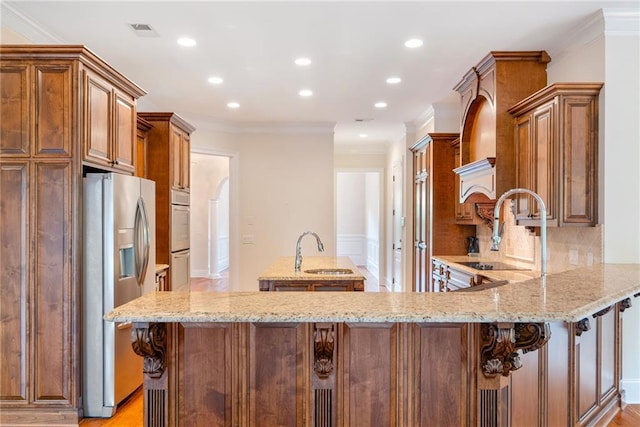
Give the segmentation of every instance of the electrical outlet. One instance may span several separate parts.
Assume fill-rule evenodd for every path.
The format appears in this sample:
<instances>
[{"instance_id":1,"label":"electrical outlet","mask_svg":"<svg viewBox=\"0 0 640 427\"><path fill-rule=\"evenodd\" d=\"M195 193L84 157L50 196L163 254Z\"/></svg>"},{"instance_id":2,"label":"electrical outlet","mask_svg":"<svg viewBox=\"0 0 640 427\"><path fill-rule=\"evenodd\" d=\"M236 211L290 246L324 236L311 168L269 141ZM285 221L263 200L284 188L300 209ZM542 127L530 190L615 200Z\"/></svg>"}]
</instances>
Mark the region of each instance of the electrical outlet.
<instances>
[{"instance_id":1,"label":"electrical outlet","mask_svg":"<svg viewBox=\"0 0 640 427\"><path fill-rule=\"evenodd\" d=\"M247 234L242 236L242 243L245 244L253 244L254 242L254 236L250 234Z\"/></svg>"},{"instance_id":2,"label":"electrical outlet","mask_svg":"<svg viewBox=\"0 0 640 427\"><path fill-rule=\"evenodd\" d=\"M574 265L578 265L579 261L579 257L578 250L576 249L570 249L569 252L569 264Z\"/></svg>"}]
</instances>

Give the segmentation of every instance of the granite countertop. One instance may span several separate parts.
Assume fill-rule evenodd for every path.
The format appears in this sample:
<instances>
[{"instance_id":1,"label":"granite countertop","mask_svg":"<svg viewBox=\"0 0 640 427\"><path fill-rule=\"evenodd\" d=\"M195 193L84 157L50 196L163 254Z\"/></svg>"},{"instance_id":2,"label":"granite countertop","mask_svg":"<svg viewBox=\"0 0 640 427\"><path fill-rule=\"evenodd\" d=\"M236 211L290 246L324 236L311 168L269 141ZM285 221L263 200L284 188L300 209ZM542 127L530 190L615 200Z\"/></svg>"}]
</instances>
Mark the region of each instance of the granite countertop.
<instances>
[{"instance_id":1,"label":"granite countertop","mask_svg":"<svg viewBox=\"0 0 640 427\"><path fill-rule=\"evenodd\" d=\"M105 316L105 320L140 322L547 322L562 321L575 322L621 300L640 293L640 264L601 264L586 268L582 268L550 275L544 279L537 278L476 292L423 293L331 292L162 292L150 293L117 308Z\"/></svg>"},{"instance_id":2,"label":"granite countertop","mask_svg":"<svg viewBox=\"0 0 640 427\"><path fill-rule=\"evenodd\" d=\"M258 280L284 280L307 281L328 280L332 281L343 280L365 280L365 277L349 257L339 257L303 256L301 264L301 271L296 272L294 267L295 263L295 257L281 257L264 271L258 278ZM353 270L353 274L318 274L306 273L305 270L316 269L322 268L344 268Z\"/></svg>"},{"instance_id":3,"label":"granite countertop","mask_svg":"<svg viewBox=\"0 0 640 427\"><path fill-rule=\"evenodd\" d=\"M535 278L540 277L540 271L534 270L530 270L530 266L526 266L515 261L507 260L502 262L527 269L528 270L478 270L459 263L464 262L491 263L497 260L473 256L457 255L450 255L448 256L433 256L433 258L445 263L449 265L453 265L456 269L477 275L481 275L488 278L493 281L501 281L505 280L509 282L520 282Z\"/></svg>"}]
</instances>

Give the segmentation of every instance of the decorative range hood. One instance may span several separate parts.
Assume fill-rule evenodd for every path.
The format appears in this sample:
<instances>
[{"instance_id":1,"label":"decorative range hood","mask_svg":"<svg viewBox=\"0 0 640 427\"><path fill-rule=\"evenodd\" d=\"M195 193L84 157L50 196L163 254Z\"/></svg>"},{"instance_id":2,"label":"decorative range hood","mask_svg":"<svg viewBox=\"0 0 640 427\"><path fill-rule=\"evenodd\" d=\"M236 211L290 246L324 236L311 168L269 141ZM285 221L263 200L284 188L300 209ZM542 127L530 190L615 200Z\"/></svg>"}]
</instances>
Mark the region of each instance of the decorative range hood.
<instances>
[{"instance_id":1,"label":"decorative range hood","mask_svg":"<svg viewBox=\"0 0 640 427\"><path fill-rule=\"evenodd\" d=\"M495 157L487 157L459 167L452 170L461 177L459 181L460 201L465 201L471 196L477 193L485 195L488 199L492 200L497 198L496 192Z\"/></svg>"},{"instance_id":2,"label":"decorative range hood","mask_svg":"<svg viewBox=\"0 0 640 427\"><path fill-rule=\"evenodd\" d=\"M491 207L502 193L514 187L516 182L516 163L514 141L514 119L508 110L514 105L547 85L546 65L551 60L546 51L513 51L504 52L492 51L475 66L471 68L454 88L461 96L462 112L460 146L461 151L460 164L453 170L459 177L460 203L467 202L475 203L479 215L489 223L494 218L485 218L485 214L492 211Z\"/></svg>"}]
</instances>

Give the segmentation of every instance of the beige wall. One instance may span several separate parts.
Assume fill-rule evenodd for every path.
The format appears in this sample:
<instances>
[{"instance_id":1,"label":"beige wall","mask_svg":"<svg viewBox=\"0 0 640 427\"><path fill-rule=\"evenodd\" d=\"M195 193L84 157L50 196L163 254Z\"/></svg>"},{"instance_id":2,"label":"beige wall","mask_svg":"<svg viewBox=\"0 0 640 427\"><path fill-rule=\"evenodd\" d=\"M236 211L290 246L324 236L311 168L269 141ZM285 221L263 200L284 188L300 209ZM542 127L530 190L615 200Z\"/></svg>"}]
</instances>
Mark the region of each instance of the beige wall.
<instances>
[{"instance_id":1,"label":"beige wall","mask_svg":"<svg viewBox=\"0 0 640 427\"><path fill-rule=\"evenodd\" d=\"M226 153L231 157L230 174L230 195L231 211L237 214L230 219L230 289L235 290L257 290L257 277L280 256L294 256L296 240L301 233L311 230L319 234L325 245L324 255L335 256L333 131L331 127L309 130L247 129L235 129L232 134L205 128L197 129L192 136L192 148L219 153ZM317 255L317 249L311 237L303 240L303 255Z\"/></svg>"}]
</instances>

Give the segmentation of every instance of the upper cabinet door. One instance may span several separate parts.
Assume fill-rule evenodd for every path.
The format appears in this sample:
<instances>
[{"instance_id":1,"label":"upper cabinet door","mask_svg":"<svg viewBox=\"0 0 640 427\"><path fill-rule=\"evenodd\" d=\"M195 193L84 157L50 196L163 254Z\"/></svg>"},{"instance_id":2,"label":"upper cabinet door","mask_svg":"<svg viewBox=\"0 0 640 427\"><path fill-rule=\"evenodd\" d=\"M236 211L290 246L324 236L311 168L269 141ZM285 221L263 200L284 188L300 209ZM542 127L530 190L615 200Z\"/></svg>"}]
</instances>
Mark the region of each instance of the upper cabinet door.
<instances>
[{"instance_id":1,"label":"upper cabinet door","mask_svg":"<svg viewBox=\"0 0 640 427\"><path fill-rule=\"evenodd\" d=\"M171 182L174 189L183 189L182 180L182 149L183 133L177 128L172 126L171 141L171 166L172 170L171 175Z\"/></svg>"},{"instance_id":2,"label":"upper cabinet door","mask_svg":"<svg viewBox=\"0 0 640 427\"><path fill-rule=\"evenodd\" d=\"M112 90L109 84L92 73L87 72L85 82L86 97L85 100L85 114L87 126L83 160L96 164L96 165L110 168L112 164L110 149L112 114Z\"/></svg>"},{"instance_id":3,"label":"upper cabinet door","mask_svg":"<svg viewBox=\"0 0 640 427\"><path fill-rule=\"evenodd\" d=\"M114 168L130 173L135 172L135 151L136 131L136 115L135 100L118 91L115 91L115 112L114 117L116 118L115 129L115 138L113 146L114 153L113 154Z\"/></svg>"},{"instance_id":4,"label":"upper cabinet door","mask_svg":"<svg viewBox=\"0 0 640 427\"><path fill-rule=\"evenodd\" d=\"M89 71L86 71L85 86L86 93L85 104L86 120L88 124L84 147L84 162L96 167L131 174L135 172L136 111L136 102L134 98L119 90L105 80Z\"/></svg>"},{"instance_id":5,"label":"upper cabinet door","mask_svg":"<svg viewBox=\"0 0 640 427\"><path fill-rule=\"evenodd\" d=\"M1 89L0 116L0 155L5 156L17 156L22 157L29 156L30 127L29 116L30 118L29 93L30 84L29 73L30 68L27 64L2 63L0 70L0 85Z\"/></svg>"},{"instance_id":6,"label":"upper cabinet door","mask_svg":"<svg viewBox=\"0 0 640 427\"><path fill-rule=\"evenodd\" d=\"M188 134L184 134L182 139L181 154L181 181L183 189L190 189L190 137Z\"/></svg>"}]
</instances>

